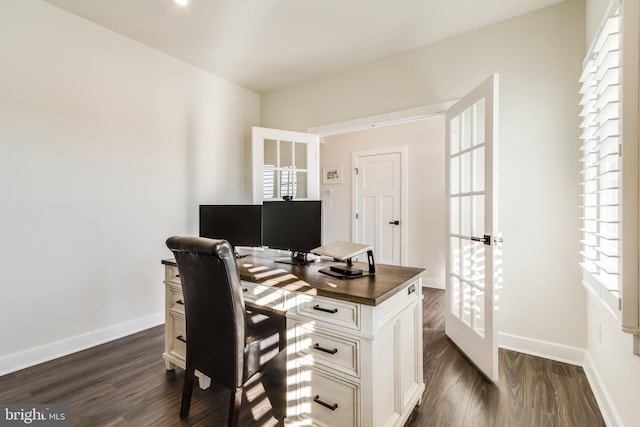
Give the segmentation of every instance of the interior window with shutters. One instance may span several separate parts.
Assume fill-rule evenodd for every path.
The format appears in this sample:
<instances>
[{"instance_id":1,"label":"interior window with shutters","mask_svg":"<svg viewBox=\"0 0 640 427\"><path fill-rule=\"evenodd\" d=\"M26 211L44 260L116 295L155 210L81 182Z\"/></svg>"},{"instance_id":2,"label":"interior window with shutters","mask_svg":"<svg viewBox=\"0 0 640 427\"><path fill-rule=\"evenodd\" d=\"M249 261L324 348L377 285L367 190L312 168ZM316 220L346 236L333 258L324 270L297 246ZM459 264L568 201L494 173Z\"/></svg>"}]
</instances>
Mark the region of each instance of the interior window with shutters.
<instances>
[{"instance_id":1,"label":"interior window with shutters","mask_svg":"<svg viewBox=\"0 0 640 427\"><path fill-rule=\"evenodd\" d=\"M265 140L264 147L264 157L263 200L278 199L283 197L300 198L307 198L307 193L306 178L308 171L306 161L306 144L289 141L269 140Z\"/></svg>"},{"instance_id":2,"label":"interior window with shutters","mask_svg":"<svg viewBox=\"0 0 640 427\"><path fill-rule=\"evenodd\" d=\"M254 127L252 131L253 197L254 203L260 203L265 200L280 200L284 198L301 199L319 199L319 137L315 135L284 130Z\"/></svg>"},{"instance_id":3,"label":"interior window with shutters","mask_svg":"<svg viewBox=\"0 0 640 427\"><path fill-rule=\"evenodd\" d=\"M638 307L637 198L638 179L637 174L637 83L635 88L636 100L629 99L624 103L625 86L629 80L625 76L625 72L634 72L637 79L637 53L633 62L636 66L626 67L628 63L624 50L628 45L623 38L628 33L623 31L623 10L619 0L614 0L604 23L584 61L580 93L582 140L581 150L582 174L582 257L583 283L590 289L629 332L638 333L639 313Z\"/></svg>"}]
</instances>

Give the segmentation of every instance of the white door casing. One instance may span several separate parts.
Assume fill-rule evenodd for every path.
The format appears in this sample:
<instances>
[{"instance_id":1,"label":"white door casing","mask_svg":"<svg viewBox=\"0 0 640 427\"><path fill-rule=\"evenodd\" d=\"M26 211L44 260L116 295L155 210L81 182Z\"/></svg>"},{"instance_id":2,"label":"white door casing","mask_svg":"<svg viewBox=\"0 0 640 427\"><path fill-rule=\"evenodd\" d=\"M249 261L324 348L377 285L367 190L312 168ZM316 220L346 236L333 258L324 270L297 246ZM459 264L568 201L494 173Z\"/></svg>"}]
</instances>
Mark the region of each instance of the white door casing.
<instances>
[{"instance_id":1,"label":"white door casing","mask_svg":"<svg viewBox=\"0 0 640 427\"><path fill-rule=\"evenodd\" d=\"M352 158L354 178L353 183L353 204L352 241L360 243L371 244L374 248L374 255L376 262L387 264L406 265L406 243L407 217L406 200L407 166L406 147L394 147L385 149L354 152Z\"/></svg>"},{"instance_id":2,"label":"white door casing","mask_svg":"<svg viewBox=\"0 0 640 427\"><path fill-rule=\"evenodd\" d=\"M446 314L446 333L483 373L494 382L498 380L498 357L496 316L497 302L496 297L501 278L501 239L498 228L497 160L498 136L498 75L494 74L446 111L446 187L447 209Z\"/></svg>"}]
</instances>

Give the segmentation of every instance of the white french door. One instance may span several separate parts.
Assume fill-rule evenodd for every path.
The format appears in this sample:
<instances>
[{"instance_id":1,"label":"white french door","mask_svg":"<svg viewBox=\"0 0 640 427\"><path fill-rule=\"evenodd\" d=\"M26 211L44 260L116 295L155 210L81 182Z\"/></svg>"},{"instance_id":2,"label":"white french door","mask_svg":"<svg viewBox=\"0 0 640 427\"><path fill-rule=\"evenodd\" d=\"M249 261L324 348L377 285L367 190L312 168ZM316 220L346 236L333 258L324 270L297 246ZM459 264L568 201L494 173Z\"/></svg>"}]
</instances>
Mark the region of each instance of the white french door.
<instances>
[{"instance_id":1,"label":"white french door","mask_svg":"<svg viewBox=\"0 0 640 427\"><path fill-rule=\"evenodd\" d=\"M264 200L280 200L285 197L290 197L294 199L319 199L319 137L316 135L285 130L257 127L252 127L252 134L253 203L260 204Z\"/></svg>"},{"instance_id":2,"label":"white french door","mask_svg":"<svg viewBox=\"0 0 640 427\"><path fill-rule=\"evenodd\" d=\"M500 280L500 248L501 240L498 229L497 190L498 86L498 75L494 74L446 111L446 193L448 201L447 259L446 266L446 333L477 367L492 381L498 381L498 356L496 314L497 304L496 293Z\"/></svg>"}]
</instances>

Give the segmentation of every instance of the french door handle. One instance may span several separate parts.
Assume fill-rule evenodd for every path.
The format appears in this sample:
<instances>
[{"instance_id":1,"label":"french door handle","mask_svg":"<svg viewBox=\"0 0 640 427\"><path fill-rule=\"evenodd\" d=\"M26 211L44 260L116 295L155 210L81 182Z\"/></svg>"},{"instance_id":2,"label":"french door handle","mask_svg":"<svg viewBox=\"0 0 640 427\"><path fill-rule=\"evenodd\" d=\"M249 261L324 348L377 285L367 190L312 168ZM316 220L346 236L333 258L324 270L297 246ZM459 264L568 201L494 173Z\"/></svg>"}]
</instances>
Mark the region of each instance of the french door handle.
<instances>
[{"instance_id":1,"label":"french door handle","mask_svg":"<svg viewBox=\"0 0 640 427\"><path fill-rule=\"evenodd\" d=\"M482 236L484 237L479 237L471 236L471 240L481 242L485 244L486 245L491 245L491 236L487 235Z\"/></svg>"},{"instance_id":2,"label":"french door handle","mask_svg":"<svg viewBox=\"0 0 640 427\"><path fill-rule=\"evenodd\" d=\"M400 221L398 220L393 220L395 221L390 221L389 224L394 225L400 225Z\"/></svg>"}]
</instances>

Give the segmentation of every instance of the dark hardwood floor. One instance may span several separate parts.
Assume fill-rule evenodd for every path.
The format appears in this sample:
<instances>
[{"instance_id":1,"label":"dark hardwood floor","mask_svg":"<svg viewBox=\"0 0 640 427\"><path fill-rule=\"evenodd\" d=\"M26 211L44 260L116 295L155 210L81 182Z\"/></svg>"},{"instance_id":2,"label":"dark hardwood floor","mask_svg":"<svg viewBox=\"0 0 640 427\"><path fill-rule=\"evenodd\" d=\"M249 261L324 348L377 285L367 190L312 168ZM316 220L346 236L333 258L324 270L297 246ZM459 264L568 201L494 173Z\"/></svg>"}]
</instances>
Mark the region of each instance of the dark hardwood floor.
<instances>
[{"instance_id":1,"label":"dark hardwood floor","mask_svg":"<svg viewBox=\"0 0 640 427\"><path fill-rule=\"evenodd\" d=\"M62 403L70 405L71 426L225 426L229 392L214 384L207 390L194 389L190 416L187 421L181 422L178 417L183 376L182 370L166 371L162 357L164 334L163 325L77 353L0 377L0 403ZM582 368L500 349L500 380L497 385L487 381L444 335L444 294L442 290L425 289L424 310L424 373L426 389L421 406L415 409L406 426L489 426L522 427L545 426L592 427L605 425ZM241 426L282 425L275 418L281 411L272 409L258 380L249 387L243 402ZM266 384L279 375L264 378ZM276 401L275 407L279 408L282 403Z\"/></svg>"},{"instance_id":2,"label":"dark hardwood floor","mask_svg":"<svg viewBox=\"0 0 640 427\"><path fill-rule=\"evenodd\" d=\"M495 385L476 370L444 333L444 291L425 288L423 305L424 375L426 387L421 406L416 408L408 425L417 427L436 426L481 426L527 427L542 426L575 427L596 427L605 425L594 397L582 368L507 350L499 349L499 382Z\"/></svg>"}]
</instances>

